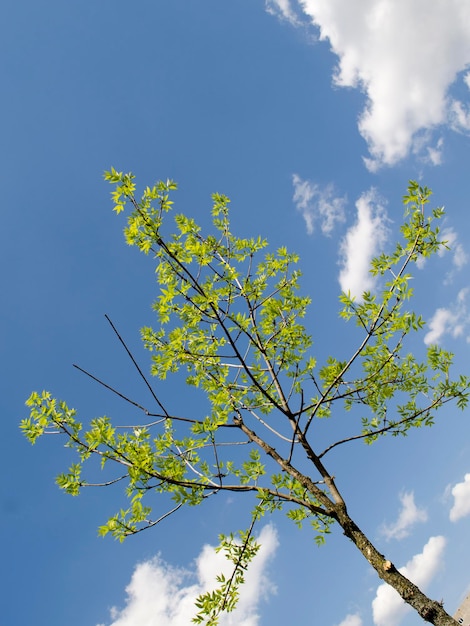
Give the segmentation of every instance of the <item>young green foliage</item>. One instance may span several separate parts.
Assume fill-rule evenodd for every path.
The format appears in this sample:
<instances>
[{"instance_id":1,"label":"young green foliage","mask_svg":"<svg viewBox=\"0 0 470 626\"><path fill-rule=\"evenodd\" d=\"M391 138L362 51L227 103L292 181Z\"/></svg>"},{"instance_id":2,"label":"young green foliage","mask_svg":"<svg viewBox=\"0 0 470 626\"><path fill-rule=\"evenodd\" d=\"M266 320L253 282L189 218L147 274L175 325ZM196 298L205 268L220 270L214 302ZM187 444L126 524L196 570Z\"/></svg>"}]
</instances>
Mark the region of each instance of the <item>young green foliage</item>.
<instances>
[{"instance_id":1,"label":"young green foliage","mask_svg":"<svg viewBox=\"0 0 470 626\"><path fill-rule=\"evenodd\" d=\"M116 214L130 207L125 232L126 241L154 259L159 293L153 305L157 326L142 328L142 339L152 358L151 373L162 381L178 371L184 374L188 388L204 392L208 409L202 414L177 414L162 403L131 356L154 398L151 410L115 392L146 413L148 424L118 429L107 416L96 418L84 429L75 418L75 411L46 392L29 397L30 416L20 426L32 444L43 434L60 433L77 455L69 471L56 480L67 493L77 495L83 486L123 483L130 503L99 528L100 535L110 533L119 540L153 526L183 506L201 505L207 497L224 492L253 494L252 524L237 542L233 536L221 538L221 547L234 565L231 579L219 578L220 587L198 598L195 622L216 625L221 612L234 610L246 568L259 549L251 531L260 516L282 510L300 527L308 520L320 545L334 522L338 523L382 577L422 614L428 599L395 570L383 570L383 558L350 518L343 497L323 458L337 446L359 439L370 443L387 434L405 435L410 428L433 424L437 410L451 400L462 410L468 402L469 379L451 377L452 354L435 345L429 347L424 361L406 350L406 338L423 327L424 321L406 307L412 295L411 269L419 258L433 255L442 245L435 222L443 216L441 208L425 214L431 191L412 181L404 200L406 211L401 240L392 252L373 259L371 270L379 282L379 293L364 293L360 301L342 293L340 317L358 326L358 345L351 353L332 356L319 368L310 352L313 343L303 324L310 298L299 293L298 257L282 247L273 253L262 238L239 238L231 232L227 196L213 194L212 231L205 235L193 218L176 213L171 227L173 181L159 182L136 199L134 177L112 169L104 177L115 186L112 196ZM347 411L356 433L338 440L336 428L330 444L321 451L313 448L315 422ZM105 483L85 481L89 457L99 457L102 467L115 466L115 476ZM451 624L446 613L433 606L436 624ZM155 502L170 508L154 515Z\"/></svg>"}]
</instances>

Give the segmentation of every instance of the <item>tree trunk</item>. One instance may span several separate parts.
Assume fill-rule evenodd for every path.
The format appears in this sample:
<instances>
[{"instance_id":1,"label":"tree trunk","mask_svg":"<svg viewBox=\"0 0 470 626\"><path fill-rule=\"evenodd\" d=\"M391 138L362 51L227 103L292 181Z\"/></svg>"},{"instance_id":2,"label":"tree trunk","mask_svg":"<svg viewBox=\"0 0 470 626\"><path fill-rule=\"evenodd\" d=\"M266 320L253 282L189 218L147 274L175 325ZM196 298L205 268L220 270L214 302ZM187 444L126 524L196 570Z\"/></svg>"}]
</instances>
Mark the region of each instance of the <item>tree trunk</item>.
<instances>
[{"instance_id":1,"label":"tree trunk","mask_svg":"<svg viewBox=\"0 0 470 626\"><path fill-rule=\"evenodd\" d=\"M429 598L415 585L398 571L393 564L377 550L349 516L346 507L343 505L335 507L338 522L343 529L344 533L357 547L383 580L396 590L406 603L416 610L424 620L437 626L458 626L458 622L451 617L444 609L442 604Z\"/></svg>"}]
</instances>

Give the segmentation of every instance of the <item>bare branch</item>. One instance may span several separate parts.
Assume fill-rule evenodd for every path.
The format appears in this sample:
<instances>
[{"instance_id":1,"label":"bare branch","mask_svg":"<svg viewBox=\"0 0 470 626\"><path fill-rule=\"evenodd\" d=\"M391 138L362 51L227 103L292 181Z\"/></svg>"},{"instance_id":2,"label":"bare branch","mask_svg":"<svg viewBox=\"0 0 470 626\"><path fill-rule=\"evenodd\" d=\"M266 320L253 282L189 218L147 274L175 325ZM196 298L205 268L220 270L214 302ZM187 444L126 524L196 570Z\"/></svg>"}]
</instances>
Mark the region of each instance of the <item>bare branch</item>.
<instances>
[{"instance_id":1,"label":"bare branch","mask_svg":"<svg viewBox=\"0 0 470 626\"><path fill-rule=\"evenodd\" d=\"M118 339L125 349L128 355L138 372L141 378L149 390L152 396L158 405L162 410L167 417L169 417L169 415L165 408L156 395L146 377L139 366L127 345L117 330L115 326L111 320L108 315L104 315L106 319L111 326Z\"/></svg>"},{"instance_id":2,"label":"bare branch","mask_svg":"<svg viewBox=\"0 0 470 626\"><path fill-rule=\"evenodd\" d=\"M82 487L106 487L112 485L121 481L127 477L127 473L115 479L105 482L99 483L79 482L79 486Z\"/></svg>"}]
</instances>

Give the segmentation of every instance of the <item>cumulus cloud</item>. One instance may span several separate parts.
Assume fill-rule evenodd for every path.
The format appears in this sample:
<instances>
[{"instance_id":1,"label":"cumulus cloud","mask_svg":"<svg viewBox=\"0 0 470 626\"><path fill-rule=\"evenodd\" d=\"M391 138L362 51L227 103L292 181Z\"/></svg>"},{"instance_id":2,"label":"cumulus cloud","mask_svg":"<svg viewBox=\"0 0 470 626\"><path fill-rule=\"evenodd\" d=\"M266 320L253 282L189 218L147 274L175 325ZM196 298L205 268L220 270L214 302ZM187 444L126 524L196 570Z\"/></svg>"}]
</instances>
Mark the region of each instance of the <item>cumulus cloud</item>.
<instances>
[{"instance_id":1,"label":"cumulus cloud","mask_svg":"<svg viewBox=\"0 0 470 626\"><path fill-rule=\"evenodd\" d=\"M418 522L427 522L427 514L425 510L417 507L414 501L414 492L405 492L400 497L402 507L397 520L392 524L383 526L381 530L387 539L401 539L407 537L410 533L411 528Z\"/></svg>"},{"instance_id":2,"label":"cumulus cloud","mask_svg":"<svg viewBox=\"0 0 470 626\"><path fill-rule=\"evenodd\" d=\"M205 545L196 561L194 571L173 568L158 557L137 565L130 582L126 589L126 605L122 610L114 608L111 612L112 622L109 626L188 626L196 612L194 602L198 595L216 587L216 576L222 572L226 575L231 575L230 563L223 553L216 553L214 547ZM273 555L278 545L277 535L273 527L269 525L263 528L258 539L261 547L245 576L245 583L241 589L239 603L236 610L222 617L220 621L220 626L256 626L260 623L257 610L260 600L276 590L266 575L267 562Z\"/></svg>"},{"instance_id":3,"label":"cumulus cloud","mask_svg":"<svg viewBox=\"0 0 470 626\"><path fill-rule=\"evenodd\" d=\"M416 555L402 568L399 571L419 587L424 590L442 565L444 550L446 543L445 537L440 536L430 537L422 552ZM372 603L373 619L376 626L397 626L405 615L411 608L405 603L394 589L384 582L377 589L376 596Z\"/></svg>"},{"instance_id":4,"label":"cumulus cloud","mask_svg":"<svg viewBox=\"0 0 470 626\"><path fill-rule=\"evenodd\" d=\"M315 224L319 223L322 233L326 235L330 235L336 224L345 221L345 213L346 197L341 197L336 194L333 184L322 187L308 180L304 180L295 173L292 178L294 190L293 200L297 209L302 215L306 224L308 234L313 234L315 228Z\"/></svg>"},{"instance_id":5,"label":"cumulus cloud","mask_svg":"<svg viewBox=\"0 0 470 626\"><path fill-rule=\"evenodd\" d=\"M440 342L444 335L449 335L454 338L460 337L466 333L470 322L470 315L468 311L466 300L470 289L464 288L459 291L456 301L447 308L443 307L437 309L429 322L429 330L424 337L425 345L436 344Z\"/></svg>"},{"instance_id":6,"label":"cumulus cloud","mask_svg":"<svg viewBox=\"0 0 470 626\"><path fill-rule=\"evenodd\" d=\"M357 219L354 225L349 229L340 246L340 262L341 268L339 276L340 285L343 292L350 292L353 297L360 297L364 291L371 291L375 284L375 278L369 273L371 259L381 250L388 236L388 220L386 211L375 190L372 189L362 194L356 203L357 213Z\"/></svg>"},{"instance_id":7,"label":"cumulus cloud","mask_svg":"<svg viewBox=\"0 0 470 626\"><path fill-rule=\"evenodd\" d=\"M454 498L454 503L450 511L449 517L452 522L455 522L464 517L470 515L470 472L464 476L464 481L456 484L452 489L451 492Z\"/></svg>"},{"instance_id":8,"label":"cumulus cloud","mask_svg":"<svg viewBox=\"0 0 470 626\"><path fill-rule=\"evenodd\" d=\"M470 4L461 0L393 0L300 0L295 3L318 28L321 39L327 40L339 60L334 77L335 84L341 87L358 88L366 94L366 105L359 119L359 130L368 144L370 158L365 159L367 167L373 171L384 165L393 165L410 153L417 141L422 143L425 133L443 124L466 131L470 130L470 115L468 105L449 97L449 87L461 76L468 86L470 82L469 73L462 74L470 62ZM273 0L267 4L277 6L281 15L293 23L293 3L286 0ZM441 162L441 152L433 147L428 155L430 161Z\"/></svg>"},{"instance_id":9,"label":"cumulus cloud","mask_svg":"<svg viewBox=\"0 0 470 626\"><path fill-rule=\"evenodd\" d=\"M362 621L361 617L357 614L348 614L345 619L341 621L341 623L337 625L339 626L362 626Z\"/></svg>"}]
</instances>

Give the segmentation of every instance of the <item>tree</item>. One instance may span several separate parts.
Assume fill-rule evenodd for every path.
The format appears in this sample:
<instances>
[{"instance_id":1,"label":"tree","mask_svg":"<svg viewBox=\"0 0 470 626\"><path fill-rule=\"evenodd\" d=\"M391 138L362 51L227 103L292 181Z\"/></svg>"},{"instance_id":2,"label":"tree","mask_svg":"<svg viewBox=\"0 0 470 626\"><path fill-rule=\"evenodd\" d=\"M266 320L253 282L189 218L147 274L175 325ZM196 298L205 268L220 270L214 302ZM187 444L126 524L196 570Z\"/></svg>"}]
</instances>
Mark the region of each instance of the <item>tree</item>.
<instances>
[{"instance_id":1,"label":"tree","mask_svg":"<svg viewBox=\"0 0 470 626\"><path fill-rule=\"evenodd\" d=\"M213 194L213 232L205 236L194 220L184 215L174 215L175 233L168 222L176 183L170 180L145 189L140 200L136 200L134 176L111 169L104 177L116 187L112 194L116 214L131 206L125 233L126 241L156 259L156 276L161 292L154 304L159 327L141 329L143 344L152 354L151 372L161 380L180 370L185 372L187 385L202 390L208 400L206 415L176 415L156 394L115 328L116 332L153 396L154 406L151 410L107 386L126 401L143 410L149 423L119 430L108 417L95 417L85 429L68 406L47 392L33 393L27 401L31 414L20 426L32 444L43 434L60 433L77 455L77 462L56 479L61 488L75 496L81 488L95 484L81 476L84 465L91 473L90 458L99 457L102 467L112 465L116 472L106 484L124 482L130 503L99 529L101 536L110 533L119 540L153 526L180 507L200 505L207 497L225 492L253 494L254 502L250 526L238 537L222 535L220 547L235 564L230 579L218 578L219 589L198 598L195 623L217 624L220 613L234 609L245 569L259 548L253 535L254 524L263 516L282 509L298 525L310 522L317 542L322 544L333 523L338 524L383 580L394 588L425 620L438 626L456 624L439 603L431 600L397 570L391 561L380 553L350 516L337 481L325 462L330 450L350 442L372 443L385 435L405 435L409 429L433 424L437 410L452 400L462 409L467 405L470 380L465 377L451 378L452 354L435 345L429 347L424 362L404 350L410 335L424 327L423 319L405 308L412 295L410 270L418 259L435 254L444 243L439 240L439 228L434 224L444 215L441 208L425 213L432 192L412 181L404 198L405 220L401 228L402 240L391 253L374 258L370 269L381 285L379 295L367 292L358 300L343 292L340 297L342 319L359 327L360 341L348 357L331 357L320 367L310 353L311 339L301 321L311 300L299 294L298 258L283 248L270 253L265 240L237 238L230 230L228 197ZM333 440L323 451L313 448L315 423L347 411L356 434ZM169 494L174 502L169 512L157 519L151 518L151 503L156 494Z\"/></svg>"}]
</instances>

